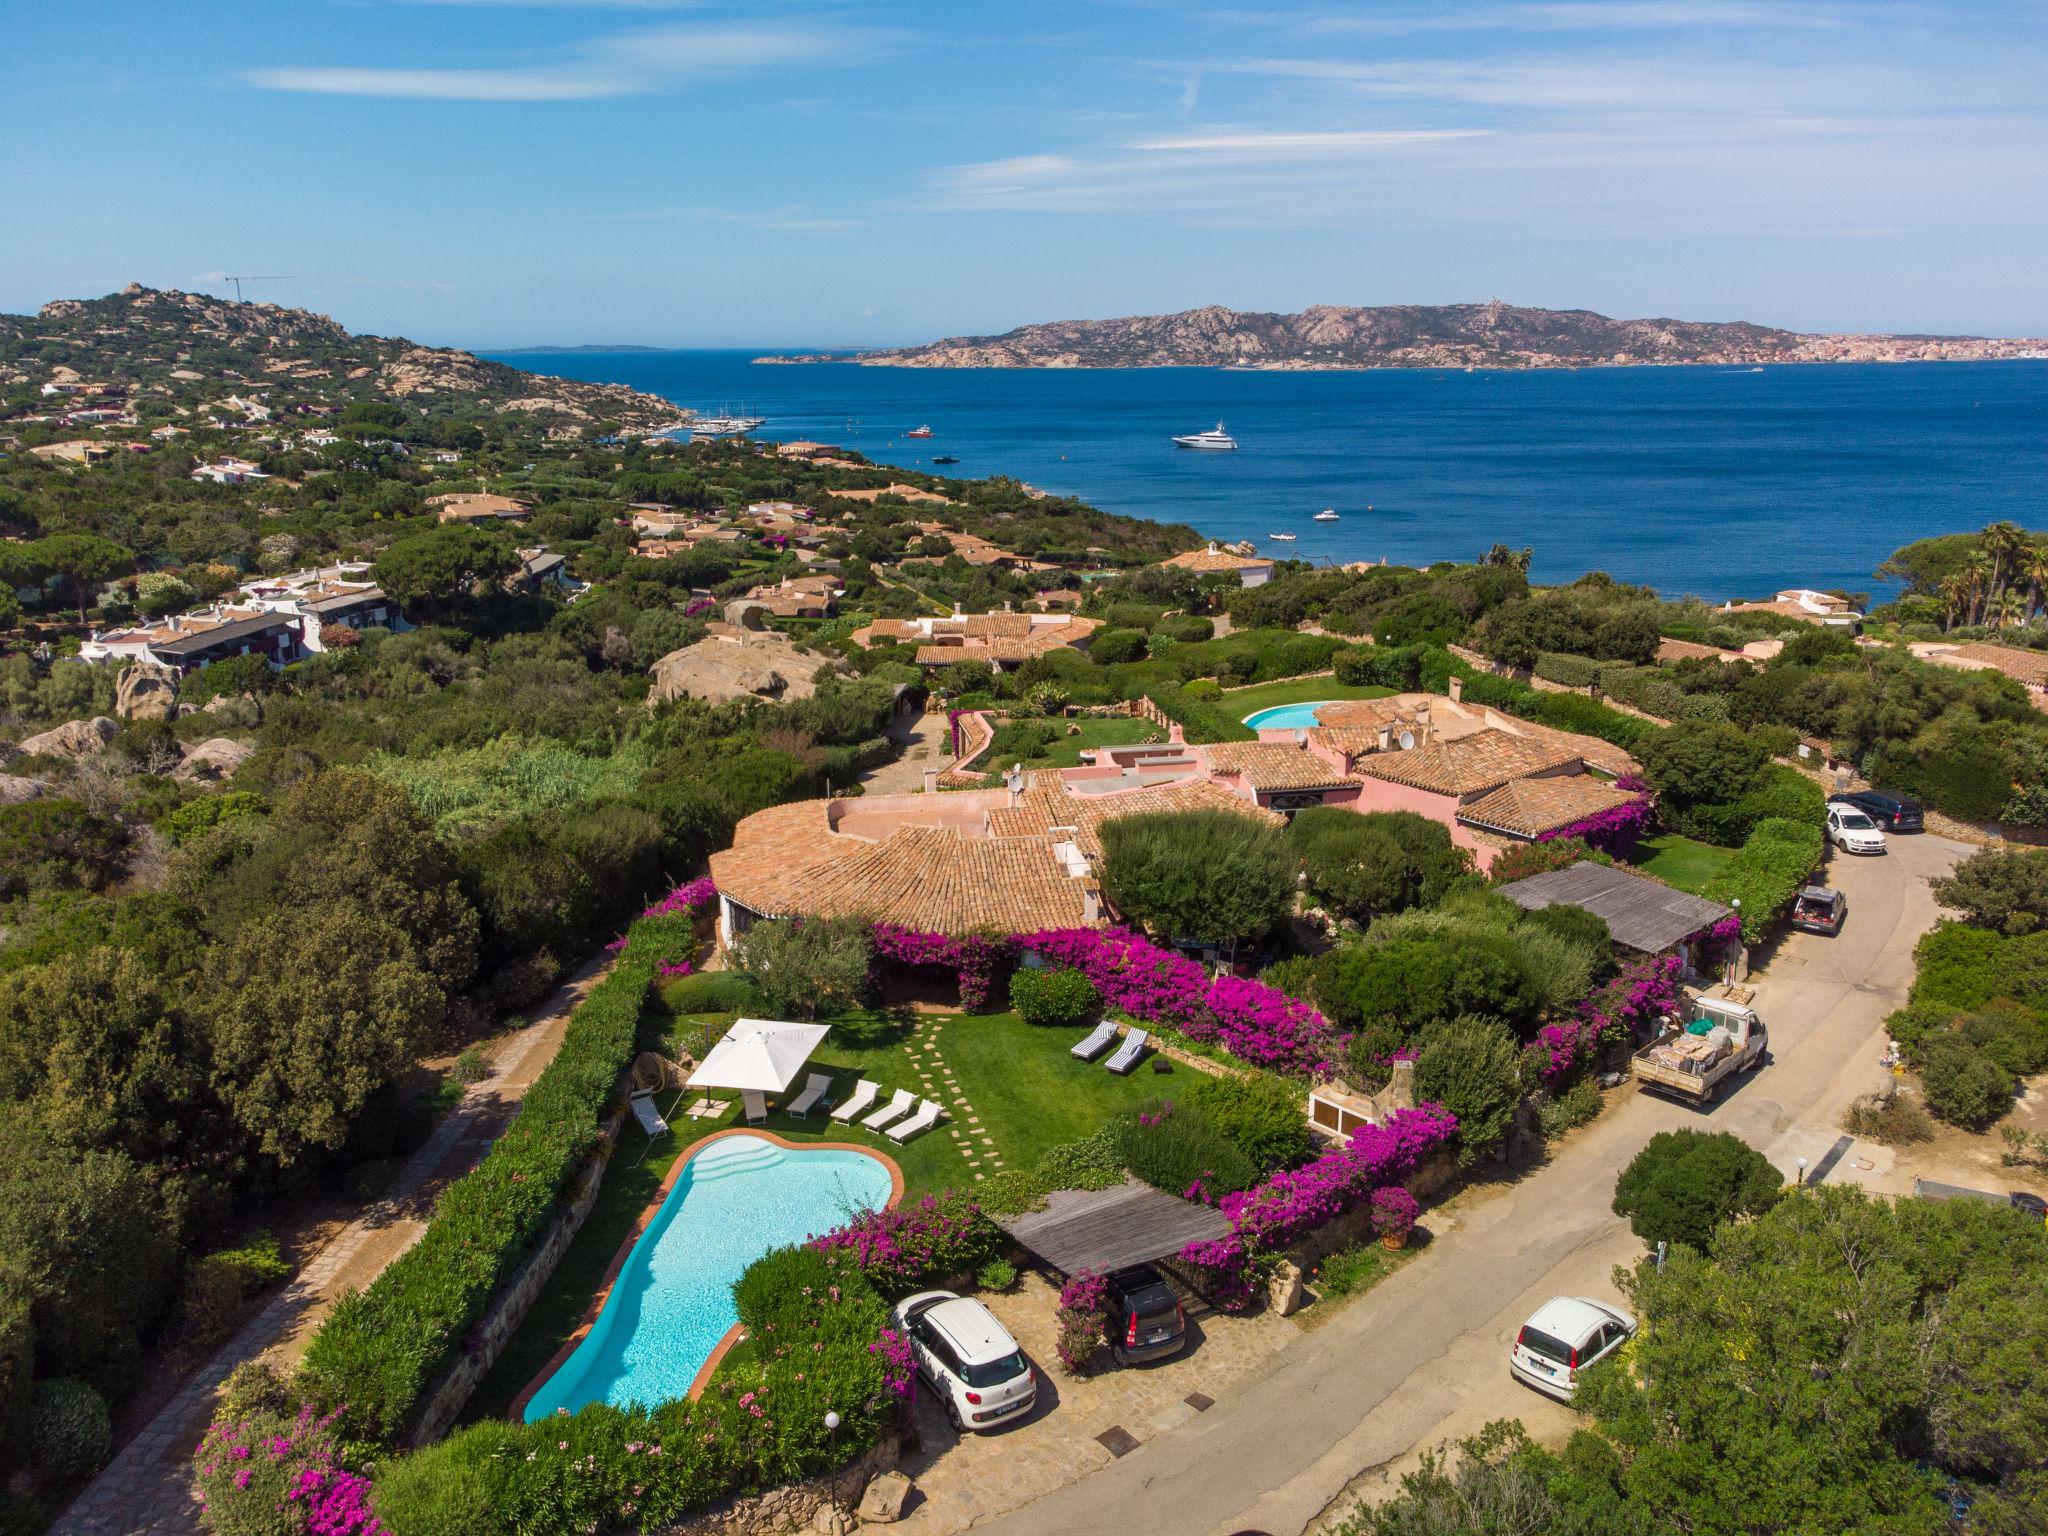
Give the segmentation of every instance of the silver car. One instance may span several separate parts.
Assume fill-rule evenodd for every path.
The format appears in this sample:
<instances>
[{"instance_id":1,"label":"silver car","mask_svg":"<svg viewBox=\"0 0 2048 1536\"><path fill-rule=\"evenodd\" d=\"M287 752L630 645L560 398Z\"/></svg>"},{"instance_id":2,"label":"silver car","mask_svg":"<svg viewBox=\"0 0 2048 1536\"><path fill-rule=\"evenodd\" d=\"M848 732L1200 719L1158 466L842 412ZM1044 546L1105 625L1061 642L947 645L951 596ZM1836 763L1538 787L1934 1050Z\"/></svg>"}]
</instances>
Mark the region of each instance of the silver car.
<instances>
[{"instance_id":1,"label":"silver car","mask_svg":"<svg viewBox=\"0 0 2048 1536\"><path fill-rule=\"evenodd\" d=\"M1520 1329L1509 1358L1510 1374L1544 1394L1567 1401L1574 1395L1579 1372L1607 1357L1636 1332L1634 1317L1606 1304L1585 1298L1557 1297L1544 1304Z\"/></svg>"}]
</instances>

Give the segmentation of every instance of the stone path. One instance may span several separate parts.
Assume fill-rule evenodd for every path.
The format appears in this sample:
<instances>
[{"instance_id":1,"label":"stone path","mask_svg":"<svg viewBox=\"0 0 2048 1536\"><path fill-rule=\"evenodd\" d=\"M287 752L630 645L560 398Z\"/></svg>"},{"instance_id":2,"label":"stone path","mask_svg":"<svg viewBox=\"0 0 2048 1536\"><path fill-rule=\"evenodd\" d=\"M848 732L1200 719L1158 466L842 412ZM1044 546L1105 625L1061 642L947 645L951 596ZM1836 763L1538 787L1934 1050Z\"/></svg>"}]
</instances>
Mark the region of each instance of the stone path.
<instances>
[{"instance_id":1,"label":"stone path","mask_svg":"<svg viewBox=\"0 0 2048 1536\"><path fill-rule=\"evenodd\" d=\"M944 713L900 716L891 723L887 734L899 747L898 756L862 777L866 792L877 795L919 793L926 769L944 771L953 761L949 723Z\"/></svg>"},{"instance_id":2,"label":"stone path","mask_svg":"<svg viewBox=\"0 0 2048 1536\"><path fill-rule=\"evenodd\" d=\"M906 1056L919 1077L922 1097L936 1098L948 1107L948 1132L976 1182L984 1180L988 1172L1002 1170L1005 1165L994 1140L941 1055L940 1040L944 1025L942 1018L920 1023L904 1046Z\"/></svg>"},{"instance_id":3,"label":"stone path","mask_svg":"<svg viewBox=\"0 0 2048 1536\"><path fill-rule=\"evenodd\" d=\"M261 1359L283 1369L295 1362L327 1308L345 1290L361 1290L418 1239L440 1191L481 1159L558 1048L568 1015L609 968L612 957L601 954L560 985L527 1027L500 1040L491 1052L492 1076L470 1088L405 1166L384 1198L335 1235L225 1347L187 1379L180 1391L117 1454L51 1525L49 1536L194 1536L200 1530L187 1472L188 1459L210 1420L216 1388L237 1365Z\"/></svg>"}]
</instances>

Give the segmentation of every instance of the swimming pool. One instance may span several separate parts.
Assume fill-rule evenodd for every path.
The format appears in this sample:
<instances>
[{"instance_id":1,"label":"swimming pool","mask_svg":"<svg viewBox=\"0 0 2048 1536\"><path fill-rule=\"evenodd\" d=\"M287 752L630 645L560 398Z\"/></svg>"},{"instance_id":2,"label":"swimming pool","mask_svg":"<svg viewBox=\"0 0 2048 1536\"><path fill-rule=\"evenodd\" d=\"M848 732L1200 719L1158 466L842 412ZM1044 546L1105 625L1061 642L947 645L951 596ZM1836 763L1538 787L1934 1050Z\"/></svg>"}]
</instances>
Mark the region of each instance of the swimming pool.
<instances>
[{"instance_id":1,"label":"swimming pool","mask_svg":"<svg viewBox=\"0 0 2048 1536\"><path fill-rule=\"evenodd\" d=\"M1301 729L1314 728L1320 724L1316 711L1336 701L1323 700L1278 706L1255 712L1244 719L1243 723L1254 730L1271 729Z\"/></svg>"},{"instance_id":2,"label":"swimming pool","mask_svg":"<svg viewBox=\"0 0 2048 1536\"><path fill-rule=\"evenodd\" d=\"M892 1171L878 1158L853 1149L789 1148L761 1136L739 1133L708 1142L690 1156L654 1218L629 1252L591 1330L526 1404L522 1417L529 1423L597 1401L650 1406L684 1397L707 1359L737 1320L730 1289L749 1263L765 1252L841 1226L854 1212L885 1206L892 1195Z\"/></svg>"}]
</instances>

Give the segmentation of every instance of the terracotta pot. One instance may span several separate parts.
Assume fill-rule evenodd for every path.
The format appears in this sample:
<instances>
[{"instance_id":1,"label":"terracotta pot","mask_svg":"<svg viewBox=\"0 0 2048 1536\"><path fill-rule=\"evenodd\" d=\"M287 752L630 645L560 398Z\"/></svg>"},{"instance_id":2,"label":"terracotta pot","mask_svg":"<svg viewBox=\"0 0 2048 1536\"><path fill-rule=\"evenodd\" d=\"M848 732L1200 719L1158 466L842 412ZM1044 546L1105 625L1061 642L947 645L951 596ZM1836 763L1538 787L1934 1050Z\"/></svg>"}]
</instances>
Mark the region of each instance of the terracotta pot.
<instances>
[{"instance_id":1,"label":"terracotta pot","mask_svg":"<svg viewBox=\"0 0 2048 1536\"><path fill-rule=\"evenodd\" d=\"M1408 1238L1408 1233L1404 1231L1398 1232L1389 1232L1382 1234L1380 1240L1383 1248L1392 1251L1398 1251L1405 1248Z\"/></svg>"}]
</instances>

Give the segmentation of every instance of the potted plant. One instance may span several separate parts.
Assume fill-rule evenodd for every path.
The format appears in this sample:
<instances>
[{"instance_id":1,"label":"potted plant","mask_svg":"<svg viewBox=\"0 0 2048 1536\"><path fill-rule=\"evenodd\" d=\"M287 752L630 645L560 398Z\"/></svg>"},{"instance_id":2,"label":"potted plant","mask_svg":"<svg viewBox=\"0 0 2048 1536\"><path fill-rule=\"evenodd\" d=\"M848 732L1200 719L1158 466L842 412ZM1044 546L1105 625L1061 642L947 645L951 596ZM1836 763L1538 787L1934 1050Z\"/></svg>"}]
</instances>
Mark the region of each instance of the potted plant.
<instances>
[{"instance_id":1,"label":"potted plant","mask_svg":"<svg viewBox=\"0 0 2048 1536\"><path fill-rule=\"evenodd\" d=\"M1383 1247L1389 1250L1403 1249L1419 1215L1419 1204L1408 1191L1396 1184L1375 1191L1369 1200L1372 1225L1379 1235Z\"/></svg>"}]
</instances>

